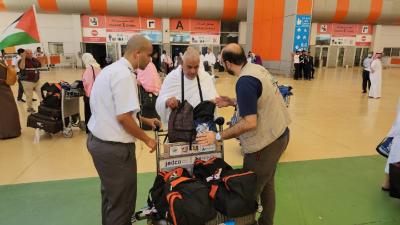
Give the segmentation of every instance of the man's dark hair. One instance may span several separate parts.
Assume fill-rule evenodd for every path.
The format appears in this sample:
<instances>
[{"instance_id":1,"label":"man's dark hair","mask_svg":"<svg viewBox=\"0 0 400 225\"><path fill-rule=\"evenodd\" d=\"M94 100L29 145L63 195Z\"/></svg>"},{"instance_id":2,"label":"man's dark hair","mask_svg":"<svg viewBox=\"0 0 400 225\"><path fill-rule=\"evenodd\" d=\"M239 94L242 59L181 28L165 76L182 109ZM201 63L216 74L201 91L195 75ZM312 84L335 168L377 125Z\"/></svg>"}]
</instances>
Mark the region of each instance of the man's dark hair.
<instances>
[{"instance_id":1,"label":"man's dark hair","mask_svg":"<svg viewBox=\"0 0 400 225\"><path fill-rule=\"evenodd\" d=\"M242 65L246 63L247 63L247 59L244 51L242 47L240 47L240 52L234 52L230 50L224 50L222 54L222 57L223 61L227 61L236 65Z\"/></svg>"},{"instance_id":2,"label":"man's dark hair","mask_svg":"<svg viewBox=\"0 0 400 225\"><path fill-rule=\"evenodd\" d=\"M163 49L162 54L166 54L166 50L164 50Z\"/></svg>"},{"instance_id":3,"label":"man's dark hair","mask_svg":"<svg viewBox=\"0 0 400 225\"><path fill-rule=\"evenodd\" d=\"M25 50L21 48L20 47L17 51L17 54L21 54L25 52Z\"/></svg>"}]
</instances>

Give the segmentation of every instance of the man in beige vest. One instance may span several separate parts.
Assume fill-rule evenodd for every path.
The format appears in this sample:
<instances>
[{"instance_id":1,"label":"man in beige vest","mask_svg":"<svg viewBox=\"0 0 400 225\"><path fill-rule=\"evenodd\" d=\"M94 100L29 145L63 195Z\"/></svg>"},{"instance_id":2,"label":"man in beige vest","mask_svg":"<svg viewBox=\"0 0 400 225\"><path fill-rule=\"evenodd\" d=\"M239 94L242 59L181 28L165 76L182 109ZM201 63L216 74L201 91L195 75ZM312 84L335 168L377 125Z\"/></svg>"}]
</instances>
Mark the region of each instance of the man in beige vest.
<instances>
[{"instance_id":1,"label":"man in beige vest","mask_svg":"<svg viewBox=\"0 0 400 225\"><path fill-rule=\"evenodd\" d=\"M247 62L246 56L244 50L238 44L229 44L224 49L222 53L222 62L227 72L233 75L239 76L236 86L236 100L225 96L216 98L216 104L220 107L235 106L237 109L237 123L225 130L219 133L210 132L199 134L196 140L202 145L209 145L218 141L239 137L245 155L244 156L243 168L253 171L257 174L256 197L260 199L263 210L257 224L264 225L272 225L275 208L275 199L274 178L276 167L280 157L288 145L289 137L289 131L288 126L290 122L290 117L281 95L277 86L271 82L271 76L267 70L261 66Z\"/></svg>"}]
</instances>

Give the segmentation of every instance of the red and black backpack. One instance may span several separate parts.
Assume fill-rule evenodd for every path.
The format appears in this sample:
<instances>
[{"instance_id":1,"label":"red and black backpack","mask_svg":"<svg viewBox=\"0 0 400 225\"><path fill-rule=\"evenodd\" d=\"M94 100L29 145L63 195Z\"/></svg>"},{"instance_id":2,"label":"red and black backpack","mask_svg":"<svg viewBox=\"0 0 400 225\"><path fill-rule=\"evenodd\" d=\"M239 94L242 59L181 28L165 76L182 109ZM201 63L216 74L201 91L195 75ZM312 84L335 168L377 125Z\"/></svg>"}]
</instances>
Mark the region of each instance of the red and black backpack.
<instances>
[{"instance_id":1,"label":"red and black backpack","mask_svg":"<svg viewBox=\"0 0 400 225\"><path fill-rule=\"evenodd\" d=\"M209 196L209 188L203 182L193 178L191 178L189 172L183 168L177 168L169 172L160 172L157 176L153 186L150 191L148 200L148 204L150 208L154 207L157 211L157 213L151 216L153 220L159 220L166 219L171 223L175 225L203 225L216 217L216 211Z\"/></svg>"}]
</instances>

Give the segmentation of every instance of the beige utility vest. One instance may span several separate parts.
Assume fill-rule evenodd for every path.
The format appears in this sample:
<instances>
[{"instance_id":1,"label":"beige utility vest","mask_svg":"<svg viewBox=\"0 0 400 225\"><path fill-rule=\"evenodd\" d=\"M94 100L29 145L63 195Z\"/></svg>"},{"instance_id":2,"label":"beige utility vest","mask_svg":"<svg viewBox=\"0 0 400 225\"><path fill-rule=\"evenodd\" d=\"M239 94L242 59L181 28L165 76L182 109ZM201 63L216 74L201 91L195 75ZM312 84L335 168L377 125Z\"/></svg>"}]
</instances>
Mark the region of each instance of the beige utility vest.
<instances>
[{"instance_id":1,"label":"beige utility vest","mask_svg":"<svg viewBox=\"0 0 400 225\"><path fill-rule=\"evenodd\" d=\"M290 123L291 121L287 108L277 85L272 83L272 76L264 67L251 63L247 63L242 69L239 78L243 76L251 76L257 78L262 83L262 93L257 102L257 128L247 132L239 136L242 147L245 153L253 153L259 151L279 138L284 132ZM236 108L240 113L240 107Z\"/></svg>"}]
</instances>

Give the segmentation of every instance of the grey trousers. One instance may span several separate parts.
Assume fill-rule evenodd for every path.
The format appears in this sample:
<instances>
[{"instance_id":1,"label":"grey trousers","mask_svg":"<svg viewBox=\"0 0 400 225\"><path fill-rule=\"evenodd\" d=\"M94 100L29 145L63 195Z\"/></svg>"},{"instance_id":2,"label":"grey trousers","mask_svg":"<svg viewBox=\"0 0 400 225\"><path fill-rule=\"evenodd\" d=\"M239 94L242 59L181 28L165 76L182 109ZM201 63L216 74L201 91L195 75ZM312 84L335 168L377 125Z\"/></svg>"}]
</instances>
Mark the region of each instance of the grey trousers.
<instances>
[{"instance_id":1,"label":"grey trousers","mask_svg":"<svg viewBox=\"0 0 400 225\"><path fill-rule=\"evenodd\" d=\"M261 150L255 153L245 154L244 159L243 168L253 171L257 175L256 194L255 192L256 197L260 199L260 202L263 208L263 210L258 221L258 225L273 225L274 216L275 210L275 195L274 178L277 164L282 154L286 148L288 144L289 140L289 128L279 138Z\"/></svg>"},{"instance_id":2,"label":"grey trousers","mask_svg":"<svg viewBox=\"0 0 400 225\"><path fill-rule=\"evenodd\" d=\"M136 198L137 192L137 169L135 153L135 143L130 143L128 144L122 143L102 141L91 134L89 134L87 142L87 147L93 159L94 164L99 175L101 182L102 210L102 225L131 225L131 218L135 211Z\"/></svg>"}]
</instances>

